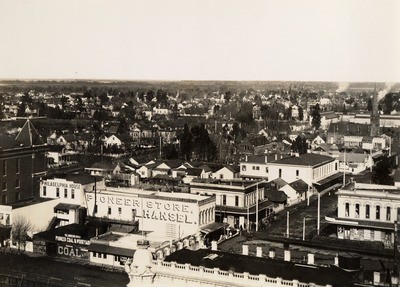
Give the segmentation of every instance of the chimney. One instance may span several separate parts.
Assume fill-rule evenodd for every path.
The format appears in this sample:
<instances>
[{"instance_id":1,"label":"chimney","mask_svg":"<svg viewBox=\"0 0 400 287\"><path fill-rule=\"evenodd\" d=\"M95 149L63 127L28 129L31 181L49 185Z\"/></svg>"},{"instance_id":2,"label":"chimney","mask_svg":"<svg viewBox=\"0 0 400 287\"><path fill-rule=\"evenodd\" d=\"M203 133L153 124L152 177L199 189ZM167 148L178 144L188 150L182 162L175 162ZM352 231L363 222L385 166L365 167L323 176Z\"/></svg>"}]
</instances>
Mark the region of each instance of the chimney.
<instances>
[{"instance_id":1,"label":"chimney","mask_svg":"<svg viewBox=\"0 0 400 287\"><path fill-rule=\"evenodd\" d=\"M275 257L275 249L271 248L269 251L269 258L274 259Z\"/></svg>"},{"instance_id":2,"label":"chimney","mask_svg":"<svg viewBox=\"0 0 400 287\"><path fill-rule=\"evenodd\" d=\"M284 250L284 261L290 261L291 259L291 251L289 250Z\"/></svg>"},{"instance_id":3,"label":"chimney","mask_svg":"<svg viewBox=\"0 0 400 287\"><path fill-rule=\"evenodd\" d=\"M262 247L260 246L259 245L256 249L256 256L258 257L262 257Z\"/></svg>"},{"instance_id":4,"label":"chimney","mask_svg":"<svg viewBox=\"0 0 400 287\"><path fill-rule=\"evenodd\" d=\"M378 95L376 92L376 86L375 84L374 91L372 102L372 106L371 123L371 129L370 136L379 136L379 129L380 123L378 107L379 99L378 100Z\"/></svg>"},{"instance_id":5,"label":"chimney","mask_svg":"<svg viewBox=\"0 0 400 287\"><path fill-rule=\"evenodd\" d=\"M315 263L314 264L315 260L315 255L312 253L308 253L307 262L308 265L314 265Z\"/></svg>"},{"instance_id":6,"label":"chimney","mask_svg":"<svg viewBox=\"0 0 400 287\"><path fill-rule=\"evenodd\" d=\"M374 272L373 275L373 284L375 285L379 285L380 281L380 272Z\"/></svg>"},{"instance_id":7,"label":"chimney","mask_svg":"<svg viewBox=\"0 0 400 287\"><path fill-rule=\"evenodd\" d=\"M248 255L249 251L249 246L247 245L242 245L242 254L244 255Z\"/></svg>"},{"instance_id":8,"label":"chimney","mask_svg":"<svg viewBox=\"0 0 400 287\"><path fill-rule=\"evenodd\" d=\"M218 246L217 241L212 241L211 244L211 250L213 251L217 251L218 250Z\"/></svg>"}]
</instances>

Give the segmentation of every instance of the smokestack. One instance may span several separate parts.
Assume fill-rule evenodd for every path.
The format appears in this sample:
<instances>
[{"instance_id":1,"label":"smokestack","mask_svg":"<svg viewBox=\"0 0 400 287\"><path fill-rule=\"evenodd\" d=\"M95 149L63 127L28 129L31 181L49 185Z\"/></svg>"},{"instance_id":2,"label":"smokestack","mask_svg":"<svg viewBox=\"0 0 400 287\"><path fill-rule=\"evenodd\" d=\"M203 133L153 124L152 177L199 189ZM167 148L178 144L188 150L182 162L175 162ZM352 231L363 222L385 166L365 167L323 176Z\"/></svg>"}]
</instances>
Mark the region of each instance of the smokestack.
<instances>
[{"instance_id":1,"label":"smokestack","mask_svg":"<svg viewBox=\"0 0 400 287\"><path fill-rule=\"evenodd\" d=\"M371 130L370 135L373 136L379 136L379 130L380 124L379 120L378 101L379 103L378 95L376 92L376 85L375 83L373 97L372 101L372 105L371 124Z\"/></svg>"}]
</instances>

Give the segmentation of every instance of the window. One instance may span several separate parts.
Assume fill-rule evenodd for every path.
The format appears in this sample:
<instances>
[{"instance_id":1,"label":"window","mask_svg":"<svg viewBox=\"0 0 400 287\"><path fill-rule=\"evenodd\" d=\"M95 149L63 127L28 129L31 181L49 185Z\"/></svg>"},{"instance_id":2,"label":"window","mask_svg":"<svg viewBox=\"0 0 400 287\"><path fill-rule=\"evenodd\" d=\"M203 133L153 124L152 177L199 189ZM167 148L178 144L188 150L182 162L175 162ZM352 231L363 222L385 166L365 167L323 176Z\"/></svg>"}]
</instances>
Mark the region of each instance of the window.
<instances>
[{"instance_id":1,"label":"window","mask_svg":"<svg viewBox=\"0 0 400 287\"><path fill-rule=\"evenodd\" d=\"M256 170L259 170L260 169L259 166L256 166Z\"/></svg>"},{"instance_id":2,"label":"window","mask_svg":"<svg viewBox=\"0 0 400 287\"><path fill-rule=\"evenodd\" d=\"M43 189L43 196L46 196L46 186L44 186Z\"/></svg>"},{"instance_id":3,"label":"window","mask_svg":"<svg viewBox=\"0 0 400 287\"><path fill-rule=\"evenodd\" d=\"M365 216L368 220L370 217L370 205L369 206L367 203L365 212Z\"/></svg>"},{"instance_id":4,"label":"window","mask_svg":"<svg viewBox=\"0 0 400 287\"><path fill-rule=\"evenodd\" d=\"M95 252L93 252L93 257L97 257L97 253Z\"/></svg>"},{"instance_id":5,"label":"window","mask_svg":"<svg viewBox=\"0 0 400 287\"><path fill-rule=\"evenodd\" d=\"M64 198L67 198L68 194L68 190L66 189L64 189Z\"/></svg>"},{"instance_id":6,"label":"window","mask_svg":"<svg viewBox=\"0 0 400 287\"><path fill-rule=\"evenodd\" d=\"M254 166L252 166L252 170L255 170L257 168Z\"/></svg>"},{"instance_id":7,"label":"window","mask_svg":"<svg viewBox=\"0 0 400 287\"><path fill-rule=\"evenodd\" d=\"M15 195L15 200L18 201L20 200L20 192L16 192Z\"/></svg>"},{"instance_id":8,"label":"window","mask_svg":"<svg viewBox=\"0 0 400 287\"><path fill-rule=\"evenodd\" d=\"M279 177L283 176L282 175L282 169L279 169Z\"/></svg>"},{"instance_id":9,"label":"window","mask_svg":"<svg viewBox=\"0 0 400 287\"><path fill-rule=\"evenodd\" d=\"M75 197L75 192L73 188L71 191L71 198L74 199Z\"/></svg>"},{"instance_id":10,"label":"window","mask_svg":"<svg viewBox=\"0 0 400 287\"><path fill-rule=\"evenodd\" d=\"M226 205L226 195L223 195L222 198L222 204L225 205Z\"/></svg>"},{"instance_id":11,"label":"window","mask_svg":"<svg viewBox=\"0 0 400 287\"><path fill-rule=\"evenodd\" d=\"M122 213L122 208L120 207L118 207L118 214L121 215Z\"/></svg>"},{"instance_id":12,"label":"window","mask_svg":"<svg viewBox=\"0 0 400 287\"><path fill-rule=\"evenodd\" d=\"M222 174L220 174L220 179L223 179L224 177L224 175Z\"/></svg>"},{"instance_id":13,"label":"window","mask_svg":"<svg viewBox=\"0 0 400 287\"><path fill-rule=\"evenodd\" d=\"M98 207L96 203L94 206L94 213L96 214L98 210Z\"/></svg>"},{"instance_id":14,"label":"window","mask_svg":"<svg viewBox=\"0 0 400 287\"><path fill-rule=\"evenodd\" d=\"M5 176L6 176L7 172L7 160L3 160L2 165L2 175Z\"/></svg>"},{"instance_id":15,"label":"window","mask_svg":"<svg viewBox=\"0 0 400 287\"><path fill-rule=\"evenodd\" d=\"M239 196L235 196L235 206L239 206Z\"/></svg>"},{"instance_id":16,"label":"window","mask_svg":"<svg viewBox=\"0 0 400 287\"><path fill-rule=\"evenodd\" d=\"M350 205L349 203L345 203L345 216L348 217L349 217L349 213Z\"/></svg>"},{"instance_id":17,"label":"window","mask_svg":"<svg viewBox=\"0 0 400 287\"><path fill-rule=\"evenodd\" d=\"M380 218L380 206L376 206L376 219L379 220Z\"/></svg>"},{"instance_id":18,"label":"window","mask_svg":"<svg viewBox=\"0 0 400 287\"><path fill-rule=\"evenodd\" d=\"M265 168L265 169L266 174L267 173L269 172L268 167Z\"/></svg>"},{"instance_id":19,"label":"window","mask_svg":"<svg viewBox=\"0 0 400 287\"><path fill-rule=\"evenodd\" d=\"M242 165L242 171L246 171L246 165Z\"/></svg>"},{"instance_id":20,"label":"window","mask_svg":"<svg viewBox=\"0 0 400 287\"><path fill-rule=\"evenodd\" d=\"M6 204L7 202L7 195L3 195L2 198L2 204Z\"/></svg>"},{"instance_id":21,"label":"window","mask_svg":"<svg viewBox=\"0 0 400 287\"><path fill-rule=\"evenodd\" d=\"M111 207L109 205L108 210L108 215L111 215Z\"/></svg>"},{"instance_id":22,"label":"window","mask_svg":"<svg viewBox=\"0 0 400 287\"><path fill-rule=\"evenodd\" d=\"M15 188L20 188L20 180L18 179L16 179L15 186Z\"/></svg>"},{"instance_id":23,"label":"window","mask_svg":"<svg viewBox=\"0 0 400 287\"><path fill-rule=\"evenodd\" d=\"M56 197L60 197L60 194L58 186L56 189Z\"/></svg>"},{"instance_id":24,"label":"window","mask_svg":"<svg viewBox=\"0 0 400 287\"><path fill-rule=\"evenodd\" d=\"M5 191L7 190L7 182L3 182L2 186L2 190Z\"/></svg>"},{"instance_id":25,"label":"window","mask_svg":"<svg viewBox=\"0 0 400 287\"><path fill-rule=\"evenodd\" d=\"M136 209L132 209L132 219L135 220L136 216Z\"/></svg>"},{"instance_id":26,"label":"window","mask_svg":"<svg viewBox=\"0 0 400 287\"><path fill-rule=\"evenodd\" d=\"M338 165L339 164L335 163L335 168L336 172L338 169Z\"/></svg>"},{"instance_id":27,"label":"window","mask_svg":"<svg viewBox=\"0 0 400 287\"><path fill-rule=\"evenodd\" d=\"M17 158L16 161L16 174L19 174L20 172L20 158Z\"/></svg>"},{"instance_id":28,"label":"window","mask_svg":"<svg viewBox=\"0 0 400 287\"><path fill-rule=\"evenodd\" d=\"M361 205L357 204L355 206L355 218L359 218L360 206Z\"/></svg>"},{"instance_id":29,"label":"window","mask_svg":"<svg viewBox=\"0 0 400 287\"><path fill-rule=\"evenodd\" d=\"M391 220L391 208L389 205L386 209L386 220L389 221Z\"/></svg>"},{"instance_id":30,"label":"window","mask_svg":"<svg viewBox=\"0 0 400 287\"><path fill-rule=\"evenodd\" d=\"M296 177L300 176L299 175L299 170L296 170Z\"/></svg>"}]
</instances>

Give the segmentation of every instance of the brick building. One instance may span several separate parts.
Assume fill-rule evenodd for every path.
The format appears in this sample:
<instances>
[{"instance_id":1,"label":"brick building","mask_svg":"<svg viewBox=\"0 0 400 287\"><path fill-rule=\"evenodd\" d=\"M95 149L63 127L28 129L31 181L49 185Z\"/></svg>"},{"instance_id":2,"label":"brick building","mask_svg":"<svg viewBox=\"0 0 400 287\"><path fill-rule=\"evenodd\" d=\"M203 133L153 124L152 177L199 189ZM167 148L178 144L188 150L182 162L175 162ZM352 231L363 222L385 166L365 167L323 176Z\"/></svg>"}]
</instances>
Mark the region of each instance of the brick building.
<instances>
[{"instance_id":1,"label":"brick building","mask_svg":"<svg viewBox=\"0 0 400 287\"><path fill-rule=\"evenodd\" d=\"M39 188L39 183L40 177L46 174L46 152L48 148L31 122L27 120L18 134L13 136L5 134L0 134L0 204L14 204L20 201L28 200L38 196Z\"/></svg>"}]
</instances>

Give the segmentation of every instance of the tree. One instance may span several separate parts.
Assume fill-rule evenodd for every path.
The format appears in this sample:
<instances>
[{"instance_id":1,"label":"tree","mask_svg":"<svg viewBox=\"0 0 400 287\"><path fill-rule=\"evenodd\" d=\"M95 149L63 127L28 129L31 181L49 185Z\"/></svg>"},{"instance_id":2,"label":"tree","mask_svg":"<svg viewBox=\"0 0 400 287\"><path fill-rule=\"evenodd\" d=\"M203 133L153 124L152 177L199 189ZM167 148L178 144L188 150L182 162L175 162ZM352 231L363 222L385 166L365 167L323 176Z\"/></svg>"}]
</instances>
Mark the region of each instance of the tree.
<instances>
[{"instance_id":1,"label":"tree","mask_svg":"<svg viewBox=\"0 0 400 287\"><path fill-rule=\"evenodd\" d=\"M373 168L372 173L372 181L377 184L390 185L394 184L393 183L393 178L391 177L392 167L391 163L389 158L385 156L381 160L377 162Z\"/></svg>"},{"instance_id":2,"label":"tree","mask_svg":"<svg viewBox=\"0 0 400 287\"><path fill-rule=\"evenodd\" d=\"M33 228L30 222L24 217L20 216L16 216L13 221L11 232L12 241L16 243L18 247L18 252L21 252L21 246L23 246L25 252L25 250L26 242L29 237L28 232L32 230Z\"/></svg>"},{"instance_id":3,"label":"tree","mask_svg":"<svg viewBox=\"0 0 400 287\"><path fill-rule=\"evenodd\" d=\"M320 109L318 102L312 109L311 118L312 116L312 125L316 130L320 128L321 124L321 120Z\"/></svg>"},{"instance_id":4,"label":"tree","mask_svg":"<svg viewBox=\"0 0 400 287\"><path fill-rule=\"evenodd\" d=\"M304 117L304 113L303 108L299 106L298 112L299 120L302 121L303 121Z\"/></svg>"},{"instance_id":5,"label":"tree","mask_svg":"<svg viewBox=\"0 0 400 287\"><path fill-rule=\"evenodd\" d=\"M372 111L372 98L369 98L367 104L367 109L368 111Z\"/></svg>"},{"instance_id":6,"label":"tree","mask_svg":"<svg viewBox=\"0 0 400 287\"><path fill-rule=\"evenodd\" d=\"M189 160L191 159L192 149L192 135L189 129L189 127L185 122L183 132L180 137L180 151L182 156L185 160Z\"/></svg>"},{"instance_id":7,"label":"tree","mask_svg":"<svg viewBox=\"0 0 400 287\"><path fill-rule=\"evenodd\" d=\"M165 144L162 149L162 153L167 160L177 159L179 155L178 151L175 146L174 144Z\"/></svg>"},{"instance_id":8,"label":"tree","mask_svg":"<svg viewBox=\"0 0 400 287\"><path fill-rule=\"evenodd\" d=\"M292 151L300 154L304 154L307 153L308 145L306 141L306 138L299 135L299 137L298 135L292 145Z\"/></svg>"}]
</instances>

